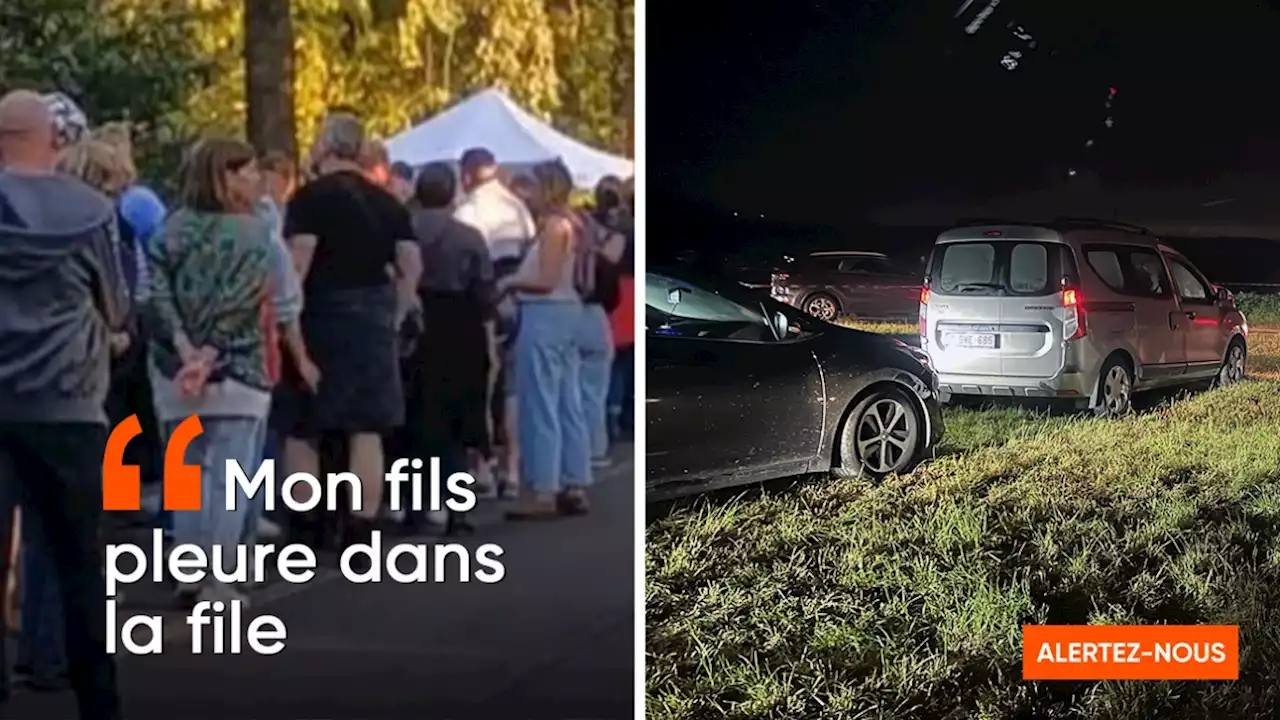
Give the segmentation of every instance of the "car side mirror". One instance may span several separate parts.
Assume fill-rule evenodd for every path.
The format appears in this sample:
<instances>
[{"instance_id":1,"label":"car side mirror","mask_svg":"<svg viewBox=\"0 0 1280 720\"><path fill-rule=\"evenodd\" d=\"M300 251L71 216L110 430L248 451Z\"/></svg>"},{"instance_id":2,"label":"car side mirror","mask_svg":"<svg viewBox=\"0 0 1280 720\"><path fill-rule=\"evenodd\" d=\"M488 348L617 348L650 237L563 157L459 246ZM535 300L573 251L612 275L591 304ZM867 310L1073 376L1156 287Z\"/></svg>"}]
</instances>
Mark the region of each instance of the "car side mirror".
<instances>
[{"instance_id":1,"label":"car side mirror","mask_svg":"<svg viewBox=\"0 0 1280 720\"><path fill-rule=\"evenodd\" d=\"M790 327L790 321L784 313L780 312L776 312L774 316L774 325L779 338L784 340L787 338Z\"/></svg>"},{"instance_id":2,"label":"car side mirror","mask_svg":"<svg viewBox=\"0 0 1280 720\"><path fill-rule=\"evenodd\" d=\"M1225 288L1220 286L1216 288L1216 295L1218 303L1226 305L1232 302L1233 298L1230 292Z\"/></svg>"}]
</instances>

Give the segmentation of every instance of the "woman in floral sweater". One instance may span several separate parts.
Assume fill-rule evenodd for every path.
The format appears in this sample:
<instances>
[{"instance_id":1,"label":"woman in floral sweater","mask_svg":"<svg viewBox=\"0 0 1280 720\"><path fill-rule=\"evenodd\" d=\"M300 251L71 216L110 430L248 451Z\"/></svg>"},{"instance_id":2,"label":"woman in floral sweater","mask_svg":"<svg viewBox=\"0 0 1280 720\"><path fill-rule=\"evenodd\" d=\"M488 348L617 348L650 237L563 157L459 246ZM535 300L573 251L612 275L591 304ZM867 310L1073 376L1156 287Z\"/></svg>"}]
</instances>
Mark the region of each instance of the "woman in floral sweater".
<instances>
[{"instance_id":1,"label":"woman in floral sweater","mask_svg":"<svg viewBox=\"0 0 1280 720\"><path fill-rule=\"evenodd\" d=\"M152 281L150 303L155 326L150 336L149 367L157 414L167 442L184 419L197 414L203 430L189 446L185 463L202 467L202 505L199 511L174 512L174 542L196 544L212 556L214 546L222 546L224 570L234 570L234 547L240 543L253 510L245 497L233 512L225 509L226 462L234 459L252 477L260 464L272 389L279 375L278 335L273 303L270 225L254 212L261 189L254 148L234 140L213 139L200 142L188 160L179 209L167 220L162 237L148 247ZM199 599L245 600L238 588L211 579L202 588L180 587L179 602L188 605Z\"/></svg>"}]
</instances>

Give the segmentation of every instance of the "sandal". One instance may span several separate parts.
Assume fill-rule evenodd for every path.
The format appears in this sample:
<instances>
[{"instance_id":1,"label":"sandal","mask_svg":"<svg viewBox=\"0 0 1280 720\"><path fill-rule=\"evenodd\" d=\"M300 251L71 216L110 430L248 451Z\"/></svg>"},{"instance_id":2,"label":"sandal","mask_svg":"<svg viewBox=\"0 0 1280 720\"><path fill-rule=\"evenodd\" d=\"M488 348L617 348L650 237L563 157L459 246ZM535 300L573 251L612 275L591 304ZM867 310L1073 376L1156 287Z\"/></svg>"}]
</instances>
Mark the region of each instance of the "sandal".
<instances>
[{"instance_id":1,"label":"sandal","mask_svg":"<svg viewBox=\"0 0 1280 720\"><path fill-rule=\"evenodd\" d=\"M559 512L564 515L578 516L587 514L590 510L590 503L584 491L580 489L572 489L561 492L557 497L556 503Z\"/></svg>"}]
</instances>

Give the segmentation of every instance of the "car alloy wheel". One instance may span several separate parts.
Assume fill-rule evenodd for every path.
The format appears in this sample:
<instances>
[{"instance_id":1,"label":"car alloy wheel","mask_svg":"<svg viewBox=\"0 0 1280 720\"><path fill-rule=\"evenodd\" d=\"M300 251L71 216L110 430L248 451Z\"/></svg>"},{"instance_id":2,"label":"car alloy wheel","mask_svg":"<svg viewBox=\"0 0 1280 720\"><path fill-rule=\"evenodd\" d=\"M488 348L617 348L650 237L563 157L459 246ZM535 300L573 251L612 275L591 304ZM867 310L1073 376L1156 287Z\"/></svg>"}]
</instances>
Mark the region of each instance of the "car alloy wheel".
<instances>
[{"instance_id":1,"label":"car alloy wheel","mask_svg":"<svg viewBox=\"0 0 1280 720\"><path fill-rule=\"evenodd\" d=\"M1125 414L1131 409L1132 387L1132 380L1127 369L1123 364L1113 361L1109 366L1103 380L1101 401L1104 414L1108 417L1117 417Z\"/></svg>"},{"instance_id":2,"label":"car alloy wheel","mask_svg":"<svg viewBox=\"0 0 1280 720\"><path fill-rule=\"evenodd\" d=\"M808 300L806 304L806 312L811 315L825 321L833 320L837 314L837 310L835 302L830 297L823 295L818 295Z\"/></svg>"},{"instance_id":3,"label":"car alloy wheel","mask_svg":"<svg viewBox=\"0 0 1280 720\"><path fill-rule=\"evenodd\" d=\"M1219 372L1217 385L1222 386L1232 385L1245 379L1246 357L1246 352L1243 345L1238 341L1230 345L1222 367Z\"/></svg>"},{"instance_id":4,"label":"car alloy wheel","mask_svg":"<svg viewBox=\"0 0 1280 720\"><path fill-rule=\"evenodd\" d=\"M838 474L848 476L868 475L878 477L910 471L917 459L921 435L921 421L912 401L904 391L892 387L875 392L859 403L850 414L840 440Z\"/></svg>"}]
</instances>

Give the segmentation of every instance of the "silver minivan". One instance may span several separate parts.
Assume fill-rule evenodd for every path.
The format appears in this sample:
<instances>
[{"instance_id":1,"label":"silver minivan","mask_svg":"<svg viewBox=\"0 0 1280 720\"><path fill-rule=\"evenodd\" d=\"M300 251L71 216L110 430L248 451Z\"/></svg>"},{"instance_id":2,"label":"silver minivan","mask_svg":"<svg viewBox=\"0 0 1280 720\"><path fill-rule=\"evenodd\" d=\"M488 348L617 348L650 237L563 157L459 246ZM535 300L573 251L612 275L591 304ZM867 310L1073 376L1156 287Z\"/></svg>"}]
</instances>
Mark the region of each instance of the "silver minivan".
<instances>
[{"instance_id":1,"label":"silver minivan","mask_svg":"<svg viewBox=\"0 0 1280 720\"><path fill-rule=\"evenodd\" d=\"M942 233L936 241L921 294L919 325L921 343L939 377L941 399L946 402L961 396L1065 399L1109 417L1129 411L1133 392L1201 381L1229 384L1245 377L1248 324L1228 291L1213 285L1185 257L1142 228L1108 221L1060 220L1043 224L990 224L956 228Z\"/></svg>"}]
</instances>

